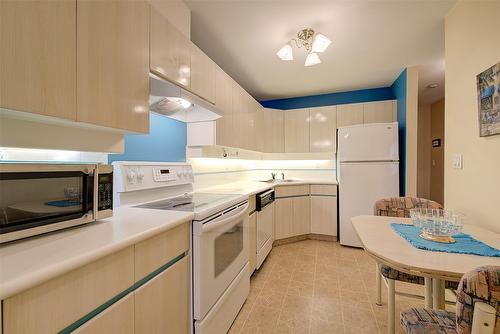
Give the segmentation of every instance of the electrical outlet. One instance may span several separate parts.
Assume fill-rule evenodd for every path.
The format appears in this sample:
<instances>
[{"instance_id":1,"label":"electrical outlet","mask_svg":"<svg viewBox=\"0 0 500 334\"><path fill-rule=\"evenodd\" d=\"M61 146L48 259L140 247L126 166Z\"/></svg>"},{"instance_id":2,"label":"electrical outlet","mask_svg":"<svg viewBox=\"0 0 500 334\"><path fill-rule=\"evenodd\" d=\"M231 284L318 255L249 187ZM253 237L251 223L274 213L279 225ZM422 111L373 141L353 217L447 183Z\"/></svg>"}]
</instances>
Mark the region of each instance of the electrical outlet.
<instances>
[{"instance_id":1,"label":"electrical outlet","mask_svg":"<svg viewBox=\"0 0 500 334\"><path fill-rule=\"evenodd\" d=\"M463 167L463 158L462 154L453 154L452 163L453 168L456 169L462 169Z\"/></svg>"}]
</instances>

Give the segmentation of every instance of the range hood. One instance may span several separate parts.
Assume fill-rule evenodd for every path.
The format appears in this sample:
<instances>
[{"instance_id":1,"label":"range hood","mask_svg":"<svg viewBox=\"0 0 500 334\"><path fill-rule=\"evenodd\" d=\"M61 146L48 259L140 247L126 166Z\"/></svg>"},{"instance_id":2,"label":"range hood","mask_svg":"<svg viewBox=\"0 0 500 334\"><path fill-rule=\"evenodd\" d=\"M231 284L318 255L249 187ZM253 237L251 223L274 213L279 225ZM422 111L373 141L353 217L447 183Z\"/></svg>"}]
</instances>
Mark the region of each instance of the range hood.
<instances>
[{"instance_id":1,"label":"range hood","mask_svg":"<svg viewBox=\"0 0 500 334\"><path fill-rule=\"evenodd\" d=\"M151 73L150 76L150 97L149 101L150 107L150 111L187 123L194 122L213 121L221 117L221 112L215 106L192 93Z\"/></svg>"}]
</instances>

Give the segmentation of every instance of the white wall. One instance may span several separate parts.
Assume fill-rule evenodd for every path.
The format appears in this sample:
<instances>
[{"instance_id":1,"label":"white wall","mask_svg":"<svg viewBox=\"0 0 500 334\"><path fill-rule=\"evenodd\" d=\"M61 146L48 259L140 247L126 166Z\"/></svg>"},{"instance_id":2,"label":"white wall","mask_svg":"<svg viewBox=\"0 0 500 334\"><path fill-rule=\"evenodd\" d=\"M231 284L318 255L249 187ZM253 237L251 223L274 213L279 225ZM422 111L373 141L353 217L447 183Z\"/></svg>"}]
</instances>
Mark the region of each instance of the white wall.
<instances>
[{"instance_id":1,"label":"white wall","mask_svg":"<svg viewBox=\"0 0 500 334\"><path fill-rule=\"evenodd\" d=\"M499 38L500 2L460 1L447 15L445 27L446 73L445 104L445 204L447 208L458 210L467 215L467 223L481 225L500 233L500 135L480 138L479 134L476 75L500 61L500 42ZM452 169L452 157L454 153L463 154L463 169Z\"/></svg>"}]
</instances>

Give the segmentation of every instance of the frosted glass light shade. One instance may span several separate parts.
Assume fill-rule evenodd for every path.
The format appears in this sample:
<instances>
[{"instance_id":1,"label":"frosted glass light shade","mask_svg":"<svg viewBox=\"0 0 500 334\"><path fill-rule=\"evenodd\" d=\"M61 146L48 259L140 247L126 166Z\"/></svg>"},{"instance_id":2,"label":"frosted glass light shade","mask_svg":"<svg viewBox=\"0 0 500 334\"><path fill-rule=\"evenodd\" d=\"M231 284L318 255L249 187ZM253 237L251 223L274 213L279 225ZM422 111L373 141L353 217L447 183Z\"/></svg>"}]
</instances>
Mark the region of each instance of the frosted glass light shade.
<instances>
[{"instance_id":1,"label":"frosted glass light shade","mask_svg":"<svg viewBox=\"0 0 500 334\"><path fill-rule=\"evenodd\" d=\"M290 61L293 60L293 52L292 47L289 42L288 44L287 42L277 53L278 57L282 60L286 61Z\"/></svg>"},{"instance_id":2,"label":"frosted glass light shade","mask_svg":"<svg viewBox=\"0 0 500 334\"><path fill-rule=\"evenodd\" d=\"M304 64L304 66L312 66L321 63L321 61L317 53L315 53L312 52L308 54Z\"/></svg>"},{"instance_id":3,"label":"frosted glass light shade","mask_svg":"<svg viewBox=\"0 0 500 334\"><path fill-rule=\"evenodd\" d=\"M331 44L331 40L330 40L325 36L321 34L318 33L314 38L312 46L312 52L320 53L325 51L330 44Z\"/></svg>"}]
</instances>

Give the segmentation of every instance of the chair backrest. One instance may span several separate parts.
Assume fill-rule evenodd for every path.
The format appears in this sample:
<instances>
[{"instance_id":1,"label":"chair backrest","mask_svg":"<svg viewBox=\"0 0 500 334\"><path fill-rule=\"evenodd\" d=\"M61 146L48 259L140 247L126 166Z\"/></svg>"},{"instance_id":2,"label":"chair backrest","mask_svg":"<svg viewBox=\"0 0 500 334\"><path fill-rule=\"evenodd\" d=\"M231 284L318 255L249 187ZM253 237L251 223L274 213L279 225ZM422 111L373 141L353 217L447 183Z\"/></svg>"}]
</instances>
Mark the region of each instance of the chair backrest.
<instances>
[{"instance_id":1,"label":"chair backrest","mask_svg":"<svg viewBox=\"0 0 500 334\"><path fill-rule=\"evenodd\" d=\"M482 266L465 274L462 278L458 287L456 295L457 302L456 305L456 316L457 332L460 334L471 334L474 307L475 302L483 302L490 305L496 309L496 315L497 319L494 333L500 333L500 266Z\"/></svg>"},{"instance_id":2,"label":"chair backrest","mask_svg":"<svg viewBox=\"0 0 500 334\"><path fill-rule=\"evenodd\" d=\"M423 208L442 209L442 206L438 203L434 201L420 198L410 197L394 197L390 198L386 198L379 200L375 203L374 210L374 214L378 216L405 217L410 217L410 209L417 208Z\"/></svg>"}]
</instances>

